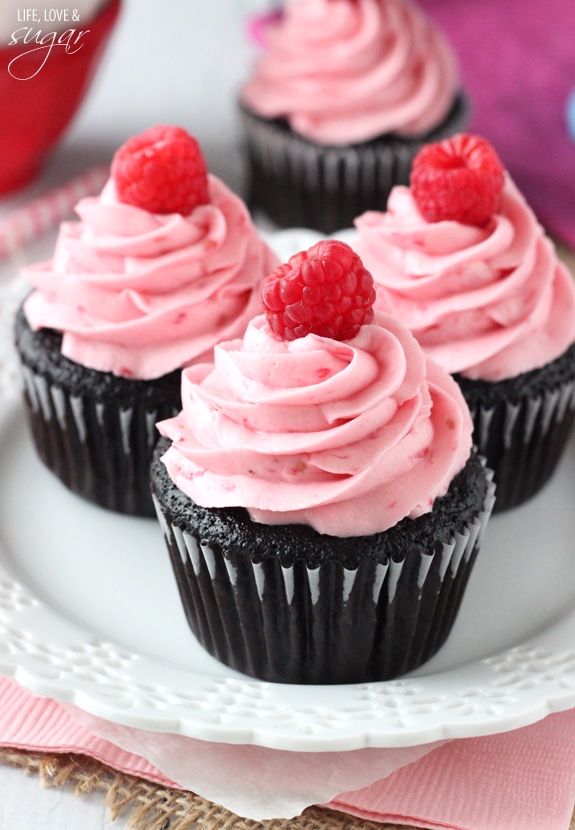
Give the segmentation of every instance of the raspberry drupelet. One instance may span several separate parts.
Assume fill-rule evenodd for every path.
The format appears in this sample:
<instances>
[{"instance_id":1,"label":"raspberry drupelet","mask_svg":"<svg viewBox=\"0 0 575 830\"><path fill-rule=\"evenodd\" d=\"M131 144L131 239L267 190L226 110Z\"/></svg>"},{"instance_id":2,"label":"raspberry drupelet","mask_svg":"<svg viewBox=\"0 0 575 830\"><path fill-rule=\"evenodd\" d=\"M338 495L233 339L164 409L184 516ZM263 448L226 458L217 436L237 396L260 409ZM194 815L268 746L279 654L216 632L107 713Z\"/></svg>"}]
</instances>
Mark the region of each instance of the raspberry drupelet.
<instances>
[{"instance_id":1,"label":"raspberry drupelet","mask_svg":"<svg viewBox=\"0 0 575 830\"><path fill-rule=\"evenodd\" d=\"M419 211L428 222L451 220L478 226L485 224L497 209L499 204L504 182L504 169L495 150L487 140L479 136L461 133L451 138L424 146L413 161L410 179L411 190Z\"/></svg>"},{"instance_id":2,"label":"raspberry drupelet","mask_svg":"<svg viewBox=\"0 0 575 830\"><path fill-rule=\"evenodd\" d=\"M339 340L347 340L356 336L361 326L373 320L373 304L375 300L375 289L372 276L364 267L359 257L346 243L336 240L324 240L317 243L308 250L296 254L264 279L260 287L260 293L269 326L275 337L285 340L293 340L311 333Z\"/></svg>"},{"instance_id":3,"label":"raspberry drupelet","mask_svg":"<svg viewBox=\"0 0 575 830\"><path fill-rule=\"evenodd\" d=\"M119 199L123 202L159 214L178 213L187 217L197 206L209 202L207 166L198 142L181 127L158 125L126 141L116 152L112 162L111 171Z\"/></svg>"}]
</instances>

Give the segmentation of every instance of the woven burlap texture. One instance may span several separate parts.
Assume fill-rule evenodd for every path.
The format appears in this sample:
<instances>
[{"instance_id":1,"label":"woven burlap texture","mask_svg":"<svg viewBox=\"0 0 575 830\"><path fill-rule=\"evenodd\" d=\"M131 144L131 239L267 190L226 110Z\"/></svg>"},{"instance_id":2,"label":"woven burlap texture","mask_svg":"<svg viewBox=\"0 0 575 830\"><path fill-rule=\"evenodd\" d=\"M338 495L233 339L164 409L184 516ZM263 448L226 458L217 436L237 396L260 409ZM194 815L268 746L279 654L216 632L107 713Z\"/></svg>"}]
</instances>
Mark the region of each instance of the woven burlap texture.
<instances>
[{"instance_id":1,"label":"woven burlap texture","mask_svg":"<svg viewBox=\"0 0 575 830\"><path fill-rule=\"evenodd\" d=\"M292 819L277 819L260 822L241 818L226 809L192 793L172 790L114 770L91 758L73 754L42 754L4 749L0 749L0 762L20 767L26 774L37 774L43 786L69 788L79 797L93 793L101 795L113 820L122 815L128 817L127 826L133 830L419 830L413 825L383 824L361 820L345 814L316 807L308 808L302 815ZM568 829L575 830L575 813Z\"/></svg>"},{"instance_id":2,"label":"woven burlap texture","mask_svg":"<svg viewBox=\"0 0 575 830\"><path fill-rule=\"evenodd\" d=\"M192 793L169 789L114 770L91 758L74 754L44 754L6 749L0 749L0 762L19 767L26 773L38 775L43 786L73 789L76 795L100 794L109 811L111 818L128 817L127 826L135 830L220 830L307 830L416 830L410 825L382 824L361 820L341 813L320 808L308 808L302 815L292 819L274 819L260 822L242 818L220 806Z\"/></svg>"}]
</instances>

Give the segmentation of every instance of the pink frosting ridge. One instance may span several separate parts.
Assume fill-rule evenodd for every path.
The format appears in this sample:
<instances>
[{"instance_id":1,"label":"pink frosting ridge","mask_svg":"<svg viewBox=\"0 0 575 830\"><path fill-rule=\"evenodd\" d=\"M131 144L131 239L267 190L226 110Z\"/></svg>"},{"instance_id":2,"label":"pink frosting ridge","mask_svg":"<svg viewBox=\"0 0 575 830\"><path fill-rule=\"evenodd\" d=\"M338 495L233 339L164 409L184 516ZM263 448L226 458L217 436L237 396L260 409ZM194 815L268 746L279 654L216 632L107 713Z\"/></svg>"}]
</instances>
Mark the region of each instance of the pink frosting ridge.
<instances>
[{"instance_id":1,"label":"pink frosting ridge","mask_svg":"<svg viewBox=\"0 0 575 830\"><path fill-rule=\"evenodd\" d=\"M478 227L447 220L429 224L421 215L408 187L397 186L390 195L386 212L369 211L355 220L359 238L352 244L372 274L377 288L376 306L400 318L415 335L428 356L450 373L459 373L472 379L496 381L538 368L560 356L575 339L575 283L530 208L507 173L500 208L485 226Z\"/></svg>"},{"instance_id":2,"label":"pink frosting ridge","mask_svg":"<svg viewBox=\"0 0 575 830\"><path fill-rule=\"evenodd\" d=\"M46 327L63 332L62 353L71 360L93 369L144 380L159 377L192 362L211 359L214 345L220 340L241 336L251 316L261 311L257 293L258 283L276 267L279 261L257 233L244 203L215 176L209 176L209 204L200 205L186 217L177 213L157 214L119 201L111 178L99 196L81 199L76 208L80 221L62 223L52 260L27 268L23 273L36 289L28 298L24 310L33 329Z\"/></svg>"},{"instance_id":3,"label":"pink frosting ridge","mask_svg":"<svg viewBox=\"0 0 575 830\"><path fill-rule=\"evenodd\" d=\"M409 0L292 0L287 3L282 17L268 27L265 42L265 50L256 65L253 77L244 84L241 94L244 103L255 112L267 118L285 117L294 131L311 140L324 144L358 143L391 132L406 136L419 136L438 126L450 110L459 86L459 73L451 47L436 26Z\"/></svg>"},{"instance_id":4,"label":"pink frosting ridge","mask_svg":"<svg viewBox=\"0 0 575 830\"><path fill-rule=\"evenodd\" d=\"M195 365L182 374L182 411L174 418L159 423L158 429L173 442L162 458L174 483L195 502L204 507L244 506L254 520L265 524L304 523L320 532L341 537L370 534L388 529L406 516L415 517L430 510L435 498L445 493L454 475L464 466L470 454L472 425L468 409L454 380L426 359L415 339L401 323L378 311L372 324L364 325L354 339L341 342L313 334L288 342L274 339L263 314L251 321L243 338L216 346L214 365Z\"/></svg>"}]
</instances>

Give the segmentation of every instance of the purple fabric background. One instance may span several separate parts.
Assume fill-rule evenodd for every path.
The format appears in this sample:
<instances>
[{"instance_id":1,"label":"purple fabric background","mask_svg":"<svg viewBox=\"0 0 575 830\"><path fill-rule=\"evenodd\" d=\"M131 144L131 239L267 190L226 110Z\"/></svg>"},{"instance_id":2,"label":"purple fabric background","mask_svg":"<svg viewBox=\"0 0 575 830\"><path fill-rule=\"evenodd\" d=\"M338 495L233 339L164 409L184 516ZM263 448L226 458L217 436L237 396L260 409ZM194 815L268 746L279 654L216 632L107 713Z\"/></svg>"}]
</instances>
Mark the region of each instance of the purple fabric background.
<instances>
[{"instance_id":1,"label":"purple fabric background","mask_svg":"<svg viewBox=\"0 0 575 830\"><path fill-rule=\"evenodd\" d=\"M472 100L472 119L469 130L482 134L492 142L541 222L557 238L575 249L575 142L569 136L566 117L567 100L575 85L575 0L418 0L420 6L442 27L458 53L463 80Z\"/></svg>"}]
</instances>

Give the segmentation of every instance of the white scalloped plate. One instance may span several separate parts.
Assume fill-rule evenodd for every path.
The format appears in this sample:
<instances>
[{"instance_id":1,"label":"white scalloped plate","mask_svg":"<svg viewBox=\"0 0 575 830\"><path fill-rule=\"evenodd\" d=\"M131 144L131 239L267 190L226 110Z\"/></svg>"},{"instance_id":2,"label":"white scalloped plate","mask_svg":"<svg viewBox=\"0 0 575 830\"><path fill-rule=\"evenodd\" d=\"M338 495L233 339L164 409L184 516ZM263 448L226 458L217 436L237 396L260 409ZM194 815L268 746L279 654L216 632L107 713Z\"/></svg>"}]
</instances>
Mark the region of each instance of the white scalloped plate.
<instances>
[{"instance_id":1,"label":"white scalloped plate","mask_svg":"<svg viewBox=\"0 0 575 830\"><path fill-rule=\"evenodd\" d=\"M407 746L448 738L492 734L535 722L547 714L575 706L575 513L573 509L575 438L548 488L526 505L491 521L461 609L449 640L436 657L414 675L389 682L327 687L293 686L260 682L229 670L202 651L186 625L159 526L153 521L118 516L86 503L69 493L38 461L29 441L19 401L0 402L0 674L12 676L31 691L75 704L93 714L124 725L220 742L251 744L289 750L332 751L374 746ZM274 236L283 255L312 243L317 236L305 231ZM0 399L11 374L0 371Z\"/></svg>"}]
</instances>

